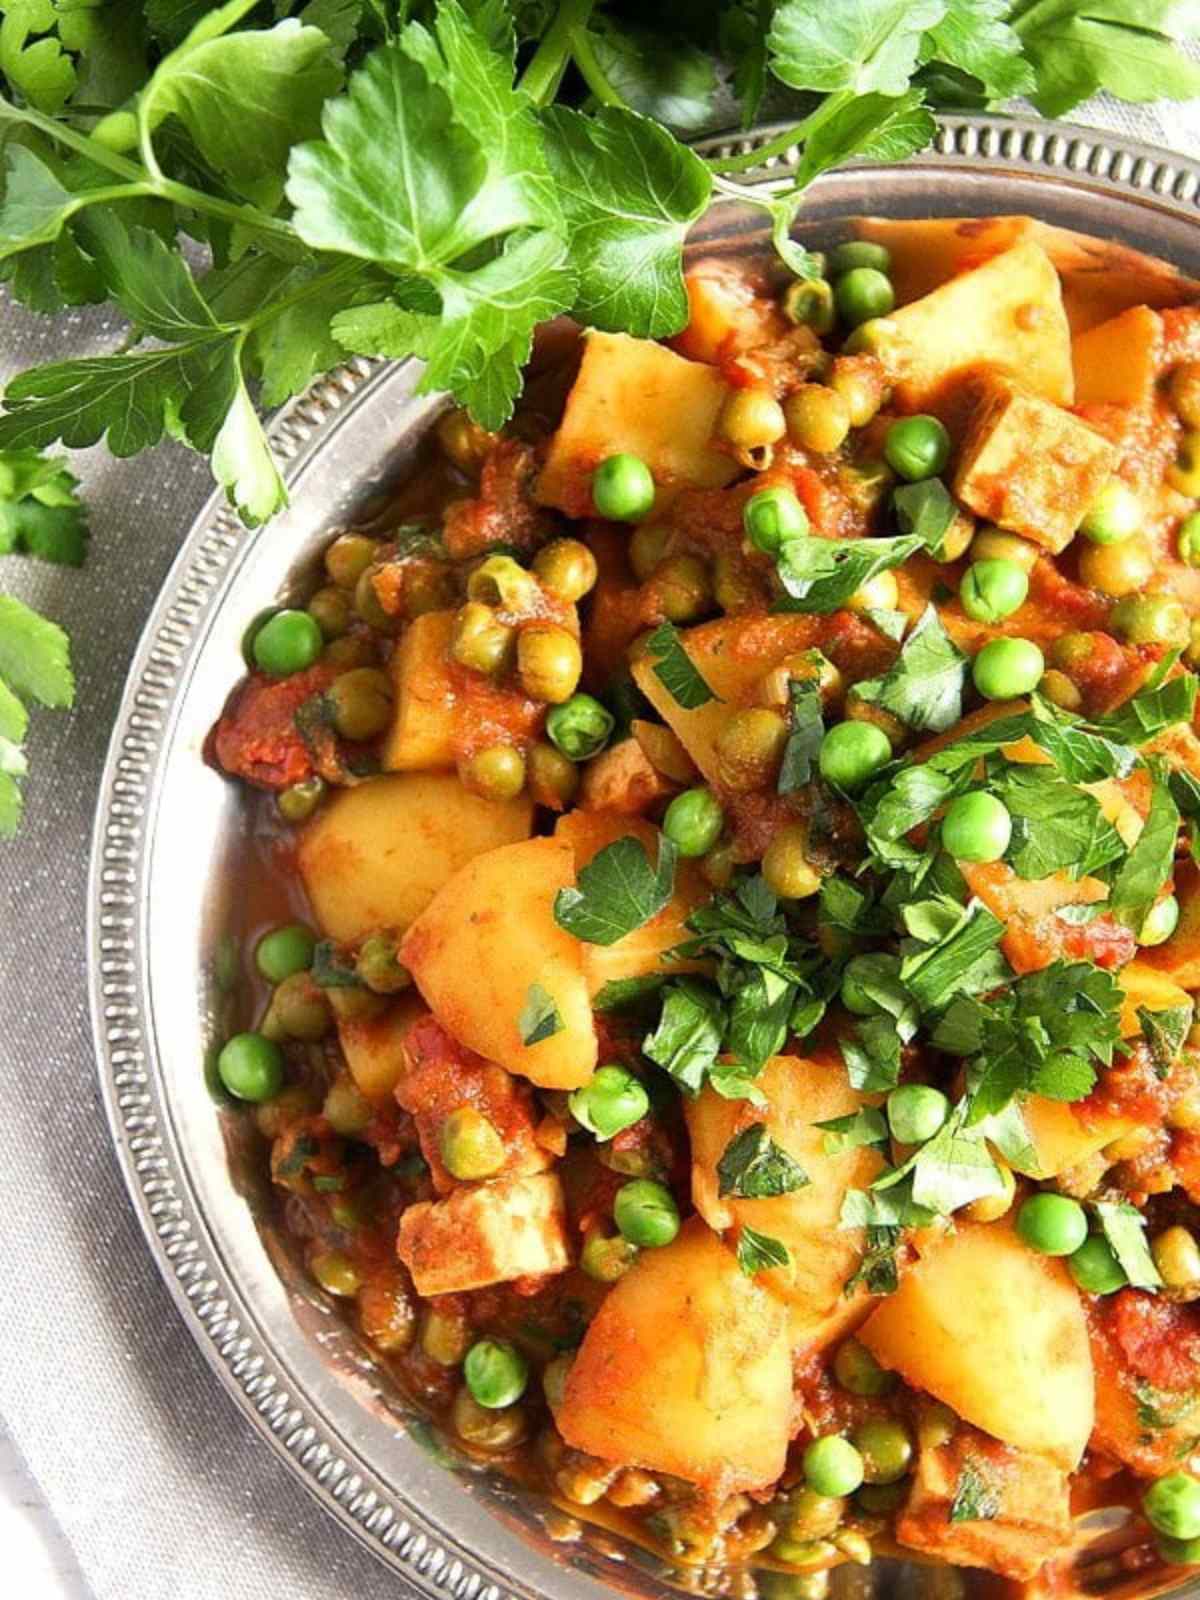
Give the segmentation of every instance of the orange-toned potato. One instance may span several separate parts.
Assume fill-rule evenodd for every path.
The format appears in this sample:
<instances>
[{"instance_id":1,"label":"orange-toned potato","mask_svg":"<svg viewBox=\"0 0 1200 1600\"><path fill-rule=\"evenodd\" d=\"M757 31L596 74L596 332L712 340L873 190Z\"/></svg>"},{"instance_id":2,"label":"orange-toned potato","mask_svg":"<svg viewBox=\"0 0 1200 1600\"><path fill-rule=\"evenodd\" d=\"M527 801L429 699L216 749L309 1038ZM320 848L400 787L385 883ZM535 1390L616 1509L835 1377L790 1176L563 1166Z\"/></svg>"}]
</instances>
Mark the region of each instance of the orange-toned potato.
<instances>
[{"instance_id":1,"label":"orange-toned potato","mask_svg":"<svg viewBox=\"0 0 1200 1600\"><path fill-rule=\"evenodd\" d=\"M1024 241L892 313L901 348L892 365L897 378L896 397L900 408L909 411L938 410L957 380L973 368L984 366L1014 373L1031 393L1065 406L1072 402L1074 386L1069 333L1058 278L1048 255L1036 245Z\"/></svg>"},{"instance_id":2,"label":"orange-toned potato","mask_svg":"<svg viewBox=\"0 0 1200 1600\"><path fill-rule=\"evenodd\" d=\"M699 770L712 782L717 778L716 741L726 721L740 705L753 703L756 685L769 670L789 656L818 644L829 620L818 616L783 615L725 617L682 631L681 637L684 648L717 698L693 710L682 708L660 681L648 656L639 656L631 666L636 683L678 737Z\"/></svg>"},{"instance_id":3,"label":"orange-toned potato","mask_svg":"<svg viewBox=\"0 0 1200 1600\"><path fill-rule=\"evenodd\" d=\"M880 1302L857 1335L884 1366L899 1373L914 1388L925 1390L982 1430L1018 1448L1041 1454L1069 1471L1078 1465L1090 1436L1093 1418L1093 1373L1085 1318L1079 1295L1062 1261L1035 1253L1020 1240L1009 1220L986 1225L959 1223L952 1232L927 1239L919 1261L906 1270L898 1290Z\"/></svg>"},{"instance_id":4,"label":"orange-toned potato","mask_svg":"<svg viewBox=\"0 0 1200 1600\"><path fill-rule=\"evenodd\" d=\"M843 1286L861 1259L864 1241L862 1230L839 1230L840 1209L847 1189L867 1187L883 1165L877 1151L866 1146L831 1156L824 1152L824 1133L815 1124L858 1111L869 1100L851 1087L839 1057L825 1054L813 1059L784 1056L772 1058L756 1082L770 1103L765 1113L744 1101L729 1101L709 1089L684 1106L692 1147L692 1198L699 1213L717 1231L747 1225L781 1240L791 1250L792 1265L774 1269L761 1278L791 1306L798 1342L811 1343L823 1320L842 1303ZM731 1140L746 1127L760 1122L811 1178L809 1185L781 1197L740 1199L720 1195L717 1166Z\"/></svg>"},{"instance_id":5,"label":"orange-toned potato","mask_svg":"<svg viewBox=\"0 0 1200 1600\"><path fill-rule=\"evenodd\" d=\"M631 736L610 746L589 762L585 768L579 794L579 805L586 810L614 811L633 816L642 814L673 796L680 788L652 765L640 743Z\"/></svg>"},{"instance_id":6,"label":"orange-toned potato","mask_svg":"<svg viewBox=\"0 0 1200 1600\"><path fill-rule=\"evenodd\" d=\"M646 1251L604 1298L570 1369L555 1424L566 1443L609 1462L640 1466L697 1484L714 1496L770 1485L784 1468L791 1411L791 1356L785 1307L775 1296L739 1269L735 1257L698 1217L690 1219L671 1245Z\"/></svg>"},{"instance_id":7,"label":"orange-toned potato","mask_svg":"<svg viewBox=\"0 0 1200 1600\"><path fill-rule=\"evenodd\" d=\"M453 611L437 611L418 616L407 627L389 663L395 703L394 720L381 748L381 764L385 771L411 771L453 767L455 758L453 741L455 694L447 656L455 618Z\"/></svg>"},{"instance_id":8,"label":"orange-toned potato","mask_svg":"<svg viewBox=\"0 0 1200 1600\"><path fill-rule=\"evenodd\" d=\"M627 451L641 458L652 471L658 490L656 506L681 488L715 488L729 482L741 470L731 456L715 451L710 444L728 388L714 367L685 359L662 345L621 334L593 332L587 336L582 364L536 487L537 499L576 517L594 514L590 485L592 472L604 458Z\"/></svg>"},{"instance_id":9,"label":"orange-toned potato","mask_svg":"<svg viewBox=\"0 0 1200 1600\"><path fill-rule=\"evenodd\" d=\"M552 909L558 891L574 883L574 852L562 839L536 838L490 851L468 863L442 889L405 935L400 956L432 1010L451 1034L477 1053L546 1088L571 1089L587 1081L596 1066L597 1047L580 942L557 925ZM563 1025L559 1031L532 1045L523 1044L518 1018L535 983L553 998Z\"/></svg>"},{"instance_id":10,"label":"orange-toned potato","mask_svg":"<svg viewBox=\"0 0 1200 1600\"><path fill-rule=\"evenodd\" d=\"M1152 1013L1188 1005L1191 997L1186 990L1165 973L1140 958L1127 963L1116 976L1124 995L1120 1021L1122 1037L1134 1037L1143 1031L1137 1013L1141 1008Z\"/></svg>"},{"instance_id":11,"label":"orange-toned potato","mask_svg":"<svg viewBox=\"0 0 1200 1600\"><path fill-rule=\"evenodd\" d=\"M527 796L495 803L467 792L453 773L408 773L381 777L335 793L301 832L297 848L297 864L320 929L334 940L350 942L377 928L404 929L424 910L444 883L470 859L496 847L529 837L533 808Z\"/></svg>"},{"instance_id":12,"label":"orange-toned potato","mask_svg":"<svg viewBox=\"0 0 1200 1600\"><path fill-rule=\"evenodd\" d=\"M684 274L690 314L687 327L671 341L674 348L689 359L716 364L779 338L790 328L775 299L763 294L756 275L741 263L718 257L699 260Z\"/></svg>"},{"instance_id":13,"label":"orange-toned potato","mask_svg":"<svg viewBox=\"0 0 1200 1600\"><path fill-rule=\"evenodd\" d=\"M377 1104L389 1102L405 1066L403 1047L405 1035L414 1022L429 1013L421 997L411 992L400 995L382 1015L376 1017L338 1020L338 1039L349 1070L356 1085L366 1098Z\"/></svg>"},{"instance_id":14,"label":"orange-toned potato","mask_svg":"<svg viewBox=\"0 0 1200 1600\"><path fill-rule=\"evenodd\" d=\"M1022 1114L1035 1154L1033 1159L1025 1163L1015 1160L1009 1161L1018 1171L1035 1178L1048 1179L1088 1161L1108 1145L1131 1131L1135 1125L1134 1121L1111 1110L1093 1111L1089 1108L1086 1119L1070 1104L1031 1094L1022 1104Z\"/></svg>"},{"instance_id":15,"label":"orange-toned potato","mask_svg":"<svg viewBox=\"0 0 1200 1600\"><path fill-rule=\"evenodd\" d=\"M1080 405L1106 403L1133 409L1146 409L1152 404L1158 374L1163 358L1163 328L1161 316L1146 306L1137 306L1075 337L1072 344L1072 359L1075 373L1076 401Z\"/></svg>"},{"instance_id":16,"label":"orange-toned potato","mask_svg":"<svg viewBox=\"0 0 1200 1600\"><path fill-rule=\"evenodd\" d=\"M684 924L688 914L712 895L695 862L681 859L677 867L673 897L659 914L610 946L582 944L583 967L589 993L594 996L607 982L664 972L710 971L711 963L701 959L665 962L665 953L693 936ZM600 851L624 836L638 839L652 861L656 861L660 835L655 827L643 819L602 811L573 811L561 816L556 825L555 837L568 843L574 852L576 873Z\"/></svg>"}]
</instances>

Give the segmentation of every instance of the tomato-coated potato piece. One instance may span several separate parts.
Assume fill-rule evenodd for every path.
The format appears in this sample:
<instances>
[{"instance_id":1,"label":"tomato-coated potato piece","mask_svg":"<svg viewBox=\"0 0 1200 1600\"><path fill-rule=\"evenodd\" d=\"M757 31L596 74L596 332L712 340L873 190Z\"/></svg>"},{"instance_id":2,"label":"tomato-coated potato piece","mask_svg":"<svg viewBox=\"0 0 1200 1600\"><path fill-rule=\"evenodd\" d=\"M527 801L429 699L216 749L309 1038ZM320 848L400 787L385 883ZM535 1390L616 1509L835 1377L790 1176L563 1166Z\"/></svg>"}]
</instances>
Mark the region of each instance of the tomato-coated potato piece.
<instances>
[{"instance_id":1,"label":"tomato-coated potato piece","mask_svg":"<svg viewBox=\"0 0 1200 1600\"><path fill-rule=\"evenodd\" d=\"M741 264L721 257L698 260L685 274L689 314L687 327L672 339L672 345L683 357L718 365L758 346L769 344L785 335L789 327L776 299L764 295L754 273Z\"/></svg>"},{"instance_id":2,"label":"tomato-coated potato piece","mask_svg":"<svg viewBox=\"0 0 1200 1600\"><path fill-rule=\"evenodd\" d=\"M495 849L472 860L447 882L405 936L400 955L431 1009L454 1037L474 1051L545 1088L571 1089L587 1081L596 1066L597 1049L580 942L556 923L553 908L557 892L575 882L574 853L562 840L539 838ZM563 1026L535 1044L524 1045L518 1020L534 983L552 998Z\"/></svg>"},{"instance_id":3,"label":"tomato-coated potato piece","mask_svg":"<svg viewBox=\"0 0 1200 1600\"><path fill-rule=\"evenodd\" d=\"M690 1219L670 1246L646 1250L603 1300L570 1369L555 1425L569 1445L611 1462L664 1472L698 1485L715 1496L766 1486L777 1478L785 1463L791 1408L791 1356L784 1304L738 1267L735 1257L698 1217Z\"/></svg>"},{"instance_id":4,"label":"tomato-coated potato piece","mask_svg":"<svg viewBox=\"0 0 1200 1600\"><path fill-rule=\"evenodd\" d=\"M869 1102L849 1084L842 1061L830 1053L813 1059L784 1056L772 1058L756 1082L769 1103L764 1112L745 1101L729 1101L709 1088L684 1106L692 1147L692 1199L698 1211L713 1228L722 1231L745 1224L781 1240L791 1252L792 1265L771 1270L760 1278L790 1304L796 1317L797 1338L809 1326L816 1328L842 1297L844 1284L863 1257L864 1231L838 1228L846 1189L867 1187L883 1165L878 1152L870 1146L827 1155L819 1123L856 1112ZM717 1167L729 1144L740 1132L758 1123L799 1164L811 1182L787 1195L746 1200L720 1195Z\"/></svg>"},{"instance_id":5,"label":"tomato-coated potato piece","mask_svg":"<svg viewBox=\"0 0 1200 1600\"><path fill-rule=\"evenodd\" d=\"M408 991L397 997L380 1016L338 1019L338 1041L355 1084L364 1096L377 1105L391 1102L394 1089L406 1065L404 1042L409 1029L421 1019L429 1016L426 1006L416 992Z\"/></svg>"},{"instance_id":6,"label":"tomato-coated potato piece","mask_svg":"<svg viewBox=\"0 0 1200 1600\"><path fill-rule=\"evenodd\" d=\"M1147 306L1136 306L1074 338L1072 348L1077 405L1108 403L1132 409L1145 409L1151 405L1163 356L1163 326L1161 317Z\"/></svg>"},{"instance_id":7,"label":"tomato-coated potato piece","mask_svg":"<svg viewBox=\"0 0 1200 1600\"><path fill-rule=\"evenodd\" d=\"M1037 1254L1021 1241L1008 1220L987 1225L958 1222L953 1231L927 1240L920 1259L907 1269L896 1292L879 1303L857 1335L884 1366L897 1371L914 1388L925 1390L982 1430L1018 1448L1041 1454L1070 1471L1078 1465L1091 1433L1093 1417L1093 1374L1085 1318L1078 1292L1061 1260Z\"/></svg>"},{"instance_id":8,"label":"tomato-coated potato piece","mask_svg":"<svg viewBox=\"0 0 1200 1600\"><path fill-rule=\"evenodd\" d=\"M453 773L411 773L380 777L334 794L300 833L296 861L321 932L338 941L351 942L378 928L404 930L426 907L440 888L469 860L497 847L529 837L533 808L527 795L506 801L490 801L467 792Z\"/></svg>"},{"instance_id":9,"label":"tomato-coated potato piece","mask_svg":"<svg viewBox=\"0 0 1200 1600\"><path fill-rule=\"evenodd\" d=\"M687 360L657 342L595 331L587 336L580 372L569 395L563 420L554 436L536 491L538 499L575 517L594 514L590 476L601 461L617 453L633 453L651 469L658 490L656 505L681 488L713 488L728 483L741 470L731 456L715 451L710 444L728 388L714 367Z\"/></svg>"},{"instance_id":10,"label":"tomato-coated potato piece","mask_svg":"<svg viewBox=\"0 0 1200 1600\"><path fill-rule=\"evenodd\" d=\"M900 347L894 367L897 404L906 411L940 410L958 380L974 368L986 367L1017 375L1030 392L1063 406L1072 403L1074 388L1070 338L1058 277L1048 256L1037 244L1022 242L892 313Z\"/></svg>"},{"instance_id":11,"label":"tomato-coated potato piece","mask_svg":"<svg viewBox=\"0 0 1200 1600\"><path fill-rule=\"evenodd\" d=\"M409 622L389 662L395 706L394 720L381 748L381 764L385 771L408 771L447 768L455 765L454 724L455 691L448 654L456 614L450 610L424 613Z\"/></svg>"}]
</instances>

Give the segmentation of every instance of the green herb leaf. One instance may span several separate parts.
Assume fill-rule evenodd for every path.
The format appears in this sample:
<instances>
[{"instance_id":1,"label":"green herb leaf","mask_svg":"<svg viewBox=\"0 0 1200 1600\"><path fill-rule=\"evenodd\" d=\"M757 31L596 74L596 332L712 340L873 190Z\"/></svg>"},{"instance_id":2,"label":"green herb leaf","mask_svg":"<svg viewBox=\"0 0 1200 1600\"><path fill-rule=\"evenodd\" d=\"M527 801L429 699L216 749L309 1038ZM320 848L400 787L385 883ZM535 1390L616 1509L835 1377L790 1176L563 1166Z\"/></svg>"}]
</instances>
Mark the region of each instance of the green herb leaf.
<instances>
[{"instance_id":1,"label":"green herb leaf","mask_svg":"<svg viewBox=\"0 0 1200 1600\"><path fill-rule=\"evenodd\" d=\"M1037 4L1022 0L1011 20L1037 78L1032 101L1045 116L1061 116L1102 88L1122 99L1139 102L1161 99L1186 99L1200 94L1200 68L1176 47L1175 39L1196 37L1196 23L1188 9L1168 0L1042 0Z\"/></svg>"},{"instance_id":2,"label":"green herb leaf","mask_svg":"<svg viewBox=\"0 0 1200 1600\"><path fill-rule=\"evenodd\" d=\"M671 1075L685 1092L692 1096L698 1094L721 1048L726 1022L724 1006L719 995L707 985L695 979L683 978L664 989L662 1009L657 1029L643 1041L642 1052Z\"/></svg>"},{"instance_id":3,"label":"green herb leaf","mask_svg":"<svg viewBox=\"0 0 1200 1600\"><path fill-rule=\"evenodd\" d=\"M957 517L957 506L941 478L931 478L899 486L892 494L892 506L902 533L919 537L928 551L934 555L941 550L943 538Z\"/></svg>"},{"instance_id":4,"label":"green herb leaf","mask_svg":"<svg viewBox=\"0 0 1200 1600\"><path fill-rule=\"evenodd\" d=\"M741 1271L748 1276L753 1276L763 1271L791 1265L792 1259L791 1252L781 1240L743 1224L739 1231L736 1249L736 1258Z\"/></svg>"},{"instance_id":5,"label":"green herb leaf","mask_svg":"<svg viewBox=\"0 0 1200 1600\"><path fill-rule=\"evenodd\" d=\"M887 1122L882 1111L872 1107L864 1107L856 1112L815 1124L823 1133L823 1150L826 1155L833 1156L858 1148L886 1144L888 1137Z\"/></svg>"},{"instance_id":6,"label":"green herb leaf","mask_svg":"<svg viewBox=\"0 0 1200 1600\"><path fill-rule=\"evenodd\" d=\"M523 1044L528 1047L539 1043L561 1032L564 1025L554 997L537 981L529 985L525 1001L518 1016L518 1028Z\"/></svg>"},{"instance_id":7,"label":"green herb leaf","mask_svg":"<svg viewBox=\"0 0 1200 1600\"><path fill-rule=\"evenodd\" d=\"M1088 1060L1068 1052L1058 1052L1033 1065L1028 1084L1031 1091L1045 1098L1063 1102L1073 1102L1086 1098L1096 1083L1096 1072Z\"/></svg>"},{"instance_id":8,"label":"green herb leaf","mask_svg":"<svg viewBox=\"0 0 1200 1600\"><path fill-rule=\"evenodd\" d=\"M949 1522L956 1523L993 1520L1000 1514L1001 1498L996 1487L990 1482L984 1469L969 1458L962 1463L948 1515Z\"/></svg>"},{"instance_id":9,"label":"green herb leaf","mask_svg":"<svg viewBox=\"0 0 1200 1600\"><path fill-rule=\"evenodd\" d=\"M1162 1279L1154 1262L1146 1239L1146 1218L1137 1208L1127 1202L1096 1202L1093 1208L1106 1239L1132 1286L1147 1289L1161 1288Z\"/></svg>"},{"instance_id":10,"label":"green herb leaf","mask_svg":"<svg viewBox=\"0 0 1200 1600\"><path fill-rule=\"evenodd\" d=\"M1189 672L1172 679L1153 690L1144 690L1113 712L1094 720L1093 727L1107 739L1128 745L1141 746L1171 726L1192 721L1195 709L1198 683L1195 675Z\"/></svg>"},{"instance_id":11,"label":"green herb leaf","mask_svg":"<svg viewBox=\"0 0 1200 1600\"><path fill-rule=\"evenodd\" d=\"M687 322L688 304L682 277L682 244L689 227L703 211L711 195L711 178L705 163L660 126L629 110L608 107L589 117L563 107L552 107L542 118L547 131L546 153L568 229L571 262L578 276L573 313L590 326L655 338L679 331Z\"/></svg>"},{"instance_id":12,"label":"green herb leaf","mask_svg":"<svg viewBox=\"0 0 1200 1600\"><path fill-rule=\"evenodd\" d=\"M904 95L918 62L923 32L941 21L945 11L943 0L857 0L853 5L818 11L806 0L783 0L776 10L769 38L772 71L792 88L830 93L846 91L860 97L875 92L890 96Z\"/></svg>"},{"instance_id":13,"label":"green herb leaf","mask_svg":"<svg viewBox=\"0 0 1200 1600\"><path fill-rule=\"evenodd\" d=\"M717 1165L719 1196L732 1195L739 1198L762 1198L789 1194L810 1184L810 1179L804 1170L768 1133L765 1124L758 1122L746 1127L729 1142Z\"/></svg>"},{"instance_id":14,"label":"green herb leaf","mask_svg":"<svg viewBox=\"0 0 1200 1600\"><path fill-rule=\"evenodd\" d=\"M655 675L679 705L685 709L694 710L717 698L689 656L674 625L664 621L645 641L645 649L652 662Z\"/></svg>"},{"instance_id":15,"label":"green herb leaf","mask_svg":"<svg viewBox=\"0 0 1200 1600\"><path fill-rule=\"evenodd\" d=\"M967 659L948 636L931 602L912 628L895 663L884 677L855 685L860 697L899 718L917 732L942 732L961 720L963 691L966 679Z\"/></svg>"},{"instance_id":16,"label":"green herb leaf","mask_svg":"<svg viewBox=\"0 0 1200 1600\"><path fill-rule=\"evenodd\" d=\"M871 1225L866 1228L867 1246L860 1264L843 1286L843 1296L850 1297L861 1282L870 1294L882 1296L894 1293L900 1284L896 1256L901 1240L900 1227Z\"/></svg>"},{"instance_id":17,"label":"green herb leaf","mask_svg":"<svg viewBox=\"0 0 1200 1600\"><path fill-rule=\"evenodd\" d=\"M604 1012L636 1008L659 994L667 980L661 975L652 974L607 981L592 999L593 1010Z\"/></svg>"},{"instance_id":18,"label":"green herb leaf","mask_svg":"<svg viewBox=\"0 0 1200 1600\"><path fill-rule=\"evenodd\" d=\"M989 97L1004 98L1028 94L1035 86L1034 72L1022 55L1022 40L1005 19L1014 8L1005 0L947 0L946 14L927 34L921 49L921 59L938 61L952 66L978 80Z\"/></svg>"},{"instance_id":19,"label":"green herb leaf","mask_svg":"<svg viewBox=\"0 0 1200 1600\"><path fill-rule=\"evenodd\" d=\"M1106 820L1095 797L1061 779L1051 767L1013 763L1005 765L990 787L1008 809L1014 827L1006 858L1021 879L1036 880L1064 870L1077 879L1123 857L1125 846L1112 824Z\"/></svg>"},{"instance_id":20,"label":"green herb leaf","mask_svg":"<svg viewBox=\"0 0 1200 1600\"><path fill-rule=\"evenodd\" d=\"M589 943L609 946L649 921L663 909L672 896L677 849L664 834L659 837L657 867L652 867L640 840L627 836L602 849L579 873L577 885L559 890L554 903L554 918L564 930Z\"/></svg>"},{"instance_id":21,"label":"green herb leaf","mask_svg":"<svg viewBox=\"0 0 1200 1600\"><path fill-rule=\"evenodd\" d=\"M1142 1006L1138 1008L1136 1014L1143 1036L1150 1051L1156 1074L1161 1079L1166 1078L1179 1057L1194 1019L1194 1001L1186 1004L1155 1011Z\"/></svg>"},{"instance_id":22,"label":"green herb leaf","mask_svg":"<svg viewBox=\"0 0 1200 1600\"><path fill-rule=\"evenodd\" d=\"M920 538L909 536L844 540L805 537L786 541L777 559L778 576L788 598L776 600L775 611L827 614L841 608L849 597L876 575L900 565L924 546Z\"/></svg>"},{"instance_id":23,"label":"green herb leaf","mask_svg":"<svg viewBox=\"0 0 1200 1600\"><path fill-rule=\"evenodd\" d=\"M887 1014L866 1019L856 1024L853 1035L843 1036L839 1042L850 1085L863 1092L885 1092L899 1084L902 1042L896 1020Z\"/></svg>"},{"instance_id":24,"label":"green herb leaf","mask_svg":"<svg viewBox=\"0 0 1200 1600\"><path fill-rule=\"evenodd\" d=\"M900 979L924 1012L937 1010L948 1004L963 986L963 982L979 960L997 945L1005 932L1005 926L979 901L973 900L964 908L960 908L956 922L936 943L905 958L900 969Z\"/></svg>"},{"instance_id":25,"label":"green herb leaf","mask_svg":"<svg viewBox=\"0 0 1200 1600\"><path fill-rule=\"evenodd\" d=\"M711 57L689 37L690 28L666 35L661 31L633 26L618 26L608 19L598 19L587 34L602 72L625 103L647 118L652 118L683 133L695 133L710 125L718 82Z\"/></svg>"},{"instance_id":26,"label":"green herb leaf","mask_svg":"<svg viewBox=\"0 0 1200 1600\"><path fill-rule=\"evenodd\" d=\"M1113 880L1107 908L1133 929L1139 928L1172 871L1179 826L1179 811L1168 785L1161 776L1155 775L1150 810L1140 834Z\"/></svg>"},{"instance_id":27,"label":"green herb leaf","mask_svg":"<svg viewBox=\"0 0 1200 1600\"><path fill-rule=\"evenodd\" d=\"M58 564L80 566L86 554L88 531L85 509L76 492L78 482L63 457L45 456L34 449L0 451L0 554L24 554Z\"/></svg>"},{"instance_id":28,"label":"green herb leaf","mask_svg":"<svg viewBox=\"0 0 1200 1600\"><path fill-rule=\"evenodd\" d=\"M897 163L929 145L936 127L919 91L913 90L901 95L869 94L852 100L814 128L804 145L803 154L795 179L797 188L802 190L821 173L850 159Z\"/></svg>"},{"instance_id":29,"label":"green herb leaf","mask_svg":"<svg viewBox=\"0 0 1200 1600\"><path fill-rule=\"evenodd\" d=\"M783 795L792 792L811 780L816 760L824 734L821 697L815 682L791 678L789 684L790 724L777 784L778 792Z\"/></svg>"}]
</instances>

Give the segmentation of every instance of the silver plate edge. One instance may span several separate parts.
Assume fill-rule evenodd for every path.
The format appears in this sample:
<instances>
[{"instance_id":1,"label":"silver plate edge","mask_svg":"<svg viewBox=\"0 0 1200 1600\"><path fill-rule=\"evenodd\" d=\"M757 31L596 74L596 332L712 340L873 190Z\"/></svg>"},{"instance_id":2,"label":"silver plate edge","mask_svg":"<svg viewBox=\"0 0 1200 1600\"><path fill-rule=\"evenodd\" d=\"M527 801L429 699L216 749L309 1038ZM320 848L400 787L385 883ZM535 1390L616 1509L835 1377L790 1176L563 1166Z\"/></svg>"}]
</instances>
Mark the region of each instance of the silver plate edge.
<instances>
[{"instance_id":1,"label":"silver plate edge","mask_svg":"<svg viewBox=\"0 0 1200 1600\"><path fill-rule=\"evenodd\" d=\"M505 1592L423 1509L388 1490L303 1393L269 1345L254 1338L255 1316L221 1266L221 1254L170 1139L164 1136L167 1091L152 1035L145 970L145 907L150 830L144 827L169 747L170 710L186 682L202 624L223 589L227 569L245 533L219 491L212 496L185 539L143 631L119 708L100 787L90 860L86 937L91 1013L102 1099L127 1188L154 1260L202 1353L250 1422L325 1508L387 1565L432 1598L498 1600L502 1592L534 1596L540 1590L508 1572ZM1200 162L1098 130L1025 118L950 115L939 119L934 145L907 166L973 170L995 163L1014 173L1063 180L1075 187L1136 201L1181 220L1200 220ZM355 359L315 382L272 421L267 434L290 480L310 461L344 413L383 381L412 382L413 367ZM749 154L784 131L781 124L708 140L698 146L707 155ZM765 186L786 178L797 156L791 151L771 157L742 175Z\"/></svg>"}]
</instances>

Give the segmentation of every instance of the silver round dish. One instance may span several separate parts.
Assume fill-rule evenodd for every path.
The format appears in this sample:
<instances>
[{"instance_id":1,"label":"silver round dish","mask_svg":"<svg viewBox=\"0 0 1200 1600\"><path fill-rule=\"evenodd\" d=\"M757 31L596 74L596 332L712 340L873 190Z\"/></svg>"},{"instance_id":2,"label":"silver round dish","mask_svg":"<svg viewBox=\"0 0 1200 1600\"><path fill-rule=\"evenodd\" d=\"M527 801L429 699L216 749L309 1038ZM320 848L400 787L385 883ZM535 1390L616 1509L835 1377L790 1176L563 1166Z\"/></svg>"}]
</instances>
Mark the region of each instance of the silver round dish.
<instances>
[{"instance_id":1,"label":"silver round dish","mask_svg":"<svg viewBox=\"0 0 1200 1600\"><path fill-rule=\"evenodd\" d=\"M187 537L142 636L114 730L96 818L89 898L88 954L94 1027L103 1096L130 1193L155 1258L201 1350L251 1421L325 1507L393 1569L429 1596L595 1599L607 1586L641 1597L678 1592L679 1573L615 1535L581 1525L449 1454L293 1259L275 1225L238 1119L223 1113L207 1091L204 1067L221 1035L223 1004L216 951L239 890L235 862L247 815L238 792L203 761L204 738L243 667L240 644L249 619L284 596L334 530L352 520L385 482L397 479L444 401L412 395L417 368L359 360L317 382L273 422L270 441L285 464L292 506L266 529L250 536L215 496ZM1200 164L1097 132L1018 119L947 117L930 152L898 168L864 165L821 178L808 196L798 233L817 244L855 216L967 216L1022 212L1169 260L1190 276L1200 276ZM948 1592L936 1568L881 1561L869 1571L844 1574L854 1591ZM758 213L721 203L697 230L704 248L744 241L759 232ZM753 151L782 130L768 127L735 139L708 141L707 153ZM765 185L788 175L789 159L782 155L748 174ZM686 1587L712 1592L717 1575L693 1568Z\"/></svg>"}]
</instances>

